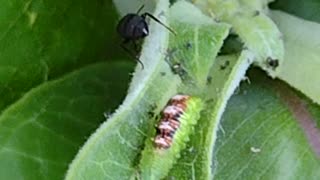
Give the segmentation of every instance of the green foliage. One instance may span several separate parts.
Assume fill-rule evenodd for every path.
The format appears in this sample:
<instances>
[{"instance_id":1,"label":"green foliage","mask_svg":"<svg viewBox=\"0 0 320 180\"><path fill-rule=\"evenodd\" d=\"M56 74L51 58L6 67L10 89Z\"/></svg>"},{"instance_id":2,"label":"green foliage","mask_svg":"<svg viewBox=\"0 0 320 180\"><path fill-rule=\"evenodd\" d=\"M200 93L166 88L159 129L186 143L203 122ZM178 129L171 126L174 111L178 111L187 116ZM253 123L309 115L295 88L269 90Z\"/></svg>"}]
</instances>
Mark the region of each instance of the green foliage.
<instances>
[{"instance_id":1,"label":"green foliage","mask_svg":"<svg viewBox=\"0 0 320 180\"><path fill-rule=\"evenodd\" d=\"M19 98L24 93L33 87L41 83L58 77L84 65L100 61L114 51L106 53L106 49L112 45L111 41L116 38L112 35L114 31L112 27L115 26L117 16L111 1L98 1L94 3L89 0L82 0L76 3L70 0L62 1L20 1L16 0L10 1L2 0L0 10L0 65L1 69L0 74L0 94L1 98L0 105L0 111Z\"/></svg>"},{"instance_id":2,"label":"green foliage","mask_svg":"<svg viewBox=\"0 0 320 180\"><path fill-rule=\"evenodd\" d=\"M311 21L320 22L319 9L320 5L320 1L316 0L309 0L305 1L295 0L280 0L276 1L271 4L271 8L274 9L281 10L297 16Z\"/></svg>"},{"instance_id":3,"label":"green foliage","mask_svg":"<svg viewBox=\"0 0 320 180\"><path fill-rule=\"evenodd\" d=\"M47 82L34 89L29 92L22 98L3 112L0 119L0 179L32 179L62 179L71 161L83 142L98 126L104 119L103 113L112 111L125 95L124 91L127 86L122 82L128 82L128 77L122 74L129 70L128 65L121 63L98 63L78 70L58 80ZM111 83L113 75L112 70L118 71L119 82L115 82Z\"/></svg>"},{"instance_id":4,"label":"green foliage","mask_svg":"<svg viewBox=\"0 0 320 180\"><path fill-rule=\"evenodd\" d=\"M317 35L320 31L320 25L317 23L306 21L304 20L279 11L271 11L271 16L278 25L278 26L284 34L284 40L286 51L285 60L283 64L279 69L279 77L285 81L306 94L316 102L320 104L320 78L315 78L320 76L320 72L317 70L320 65L320 46L318 45L320 42L320 37ZM303 71L296 71L302 67L303 67Z\"/></svg>"},{"instance_id":5,"label":"green foliage","mask_svg":"<svg viewBox=\"0 0 320 180\"><path fill-rule=\"evenodd\" d=\"M144 69L138 64L131 78L132 62L124 61L125 53L118 46L121 42L114 29L119 16L135 12L144 3L138 0L64 1L1 1L0 18L0 179L129 179L160 179L146 175L148 171L170 179L320 179L320 98L319 49L320 39L319 2L315 0L297 1L280 0L273 2L270 9L267 5L273 0L214 0L172 1L166 0L148 1L144 10L151 13L173 29L176 35L147 17L150 32L143 42L140 58L144 65ZM203 103L195 103L195 110L203 109L194 127L189 127L187 144L172 141L177 151L164 158L154 154L143 156L145 152L153 148L154 129L163 108L171 97L178 93L199 97ZM270 65L270 60L277 60L278 67Z\"/></svg>"},{"instance_id":6,"label":"green foliage","mask_svg":"<svg viewBox=\"0 0 320 180\"><path fill-rule=\"evenodd\" d=\"M220 124L213 160L215 163L215 179L317 179L320 175L320 162L318 156L314 151L312 143L308 142L307 133L312 134L312 129L306 129L302 126L309 119L302 119L293 112L298 110L305 116L310 115L315 122L309 124L320 123L320 117L308 113L312 112L303 112L303 109L312 108L312 103L303 96L301 96L279 81L268 78L260 71L256 69L251 69L248 74L250 78L251 83L243 82L240 86L238 91L230 100ZM293 106L297 106L298 109L293 109ZM318 105L316 112L320 110Z\"/></svg>"}]
</instances>

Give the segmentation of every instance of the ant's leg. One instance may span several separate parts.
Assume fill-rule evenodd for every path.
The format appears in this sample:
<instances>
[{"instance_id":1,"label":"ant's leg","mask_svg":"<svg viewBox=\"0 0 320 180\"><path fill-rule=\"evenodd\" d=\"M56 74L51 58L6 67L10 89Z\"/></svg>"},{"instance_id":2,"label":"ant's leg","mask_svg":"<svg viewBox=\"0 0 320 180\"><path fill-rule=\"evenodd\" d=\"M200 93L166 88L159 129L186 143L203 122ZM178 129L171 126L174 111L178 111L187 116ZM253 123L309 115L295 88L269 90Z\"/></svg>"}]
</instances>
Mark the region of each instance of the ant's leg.
<instances>
[{"instance_id":1,"label":"ant's leg","mask_svg":"<svg viewBox=\"0 0 320 180\"><path fill-rule=\"evenodd\" d=\"M132 43L134 47L135 52L138 53L140 52L141 48L142 47L138 47L140 46L135 42L137 41L132 41Z\"/></svg>"},{"instance_id":2,"label":"ant's leg","mask_svg":"<svg viewBox=\"0 0 320 180\"><path fill-rule=\"evenodd\" d=\"M130 40L127 40L123 41L120 45L123 50L124 50L137 61L141 64L142 68L143 69L144 69L144 65L143 64L137 56L130 50L126 47L126 45L129 41Z\"/></svg>"},{"instance_id":3,"label":"ant's leg","mask_svg":"<svg viewBox=\"0 0 320 180\"><path fill-rule=\"evenodd\" d=\"M143 16L144 20L146 16L147 16L151 18L155 21L162 25L163 26L171 32L176 35L176 33L170 28L164 24L158 19L151 14L147 12L141 15L142 18Z\"/></svg>"}]
</instances>

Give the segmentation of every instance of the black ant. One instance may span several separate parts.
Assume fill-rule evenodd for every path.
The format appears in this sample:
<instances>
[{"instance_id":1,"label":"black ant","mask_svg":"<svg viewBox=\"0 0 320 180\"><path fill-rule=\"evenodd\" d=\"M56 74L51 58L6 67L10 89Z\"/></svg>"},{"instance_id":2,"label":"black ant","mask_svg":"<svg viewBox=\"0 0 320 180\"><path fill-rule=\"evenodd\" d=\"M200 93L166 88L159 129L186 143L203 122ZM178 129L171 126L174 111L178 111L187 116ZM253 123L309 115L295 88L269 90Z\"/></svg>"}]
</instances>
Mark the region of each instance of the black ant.
<instances>
[{"instance_id":1,"label":"black ant","mask_svg":"<svg viewBox=\"0 0 320 180\"><path fill-rule=\"evenodd\" d=\"M138 47L136 43L136 41L142 39L147 36L148 36L149 32L148 23L146 22L146 18L147 16L162 25L166 28L171 32L175 34L175 32L151 14L147 12L143 13L144 14L139 15L140 11L144 8L144 5L142 5L137 12L138 13L130 13L124 16L119 22L117 26L117 31L124 40L121 44L121 46L125 51L131 55L141 64L143 70L144 66L143 64L136 55L125 46L126 43L132 42L134 46L136 52L138 51Z\"/></svg>"}]
</instances>

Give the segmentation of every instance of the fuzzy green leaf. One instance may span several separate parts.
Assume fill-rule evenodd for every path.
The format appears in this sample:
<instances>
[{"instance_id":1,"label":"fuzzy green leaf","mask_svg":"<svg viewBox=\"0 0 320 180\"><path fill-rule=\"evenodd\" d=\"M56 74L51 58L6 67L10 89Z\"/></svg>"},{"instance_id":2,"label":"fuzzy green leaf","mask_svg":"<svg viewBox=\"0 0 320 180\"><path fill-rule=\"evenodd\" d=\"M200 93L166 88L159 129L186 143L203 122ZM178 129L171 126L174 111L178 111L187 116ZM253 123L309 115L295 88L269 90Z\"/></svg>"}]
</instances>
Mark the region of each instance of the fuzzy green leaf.
<instances>
[{"instance_id":1,"label":"fuzzy green leaf","mask_svg":"<svg viewBox=\"0 0 320 180\"><path fill-rule=\"evenodd\" d=\"M168 45L169 31L155 22L150 22L150 35L146 37L140 59L144 65L144 69L141 71L141 65L137 66L136 71L132 80L128 94L120 108L90 137L84 146L79 152L70 167L66 177L67 180L92 179L129 179L137 176L137 166L139 162L139 154L141 153L147 133L150 128L154 128L155 123L152 114L154 113L158 114L167 101L172 95L177 93L177 86L180 82L178 76L172 73L168 65L164 60L165 55L164 51ZM165 1L159 1L154 14L164 23L166 23L165 15L168 13L169 2Z\"/></svg>"},{"instance_id":2,"label":"fuzzy green leaf","mask_svg":"<svg viewBox=\"0 0 320 180\"><path fill-rule=\"evenodd\" d=\"M173 5L169 12L171 13L170 20L170 25L177 33L177 35L170 34L170 38L169 47L167 51L167 55L166 60L174 67L178 65L177 69L172 69L178 73L183 80L186 87L180 88L184 91L188 91L188 88L193 90L193 93L198 94L205 88L210 70L219 51L222 46L225 39L229 34L230 26L224 23L217 23L207 16L203 14L200 10L190 3L182 1ZM188 13L185 13L187 9Z\"/></svg>"},{"instance_id":3,"label":"fuzzy green leaf","mask_svg":"<svg viewBox=\"0 0 320 180\"><path fill-rule=\"evenodd\" d=\"M229 32L229 26L225 24L219 24L215 23L190 4L184 6L192 12L189 19L180 19L182 12L178 5L173 6L171 10L170 19L172 16L171 26L177 33L177 35L170 34L170 41L168 38L169 32L159 24L151 24L151 29L150 36L146 38L143 48L141 59L145 66L144 70L140 72L138 67L131 84L128 96L122 105L107 123L103 124L91 138L80 152L73 163L67 175L67 179L92 178L127 178L134 177L138 172L136 168L137 160L144 144L145 135L149 134L150 128L154 128L155 122L152 117L147 116L148 112L152 111L158 114L166 101L177 92L190 95L195 95L192 93L204 94L192 90L180 73L172 74L171 70L175 71L175 63L181 64L181 69L193 77L201 77L192 79L195 84L205 86L210 68L214 64L214 59L222 45L223 41ZM182 52L189 53L194 62L189 61L184 61L179 58ZM196 23L191 20L196 14L205 20ZM155 14L162 11L161 6L165 6L164 2L160 2ZM176 48L179 53L175 55L170 54L172 48ZM178 87L180 83L178 74L182 77L184 85ZM199 63L198 67L189 65L195 62ZM199 86L193 88L200 90ZM158 29L152 29L157 25ZM185 45L189 43L191 47ZM171 65L170 69L167 62ZM201 51L201 54L197 50Z\"/></svg>"},{"instance_id":4,"label":"fuzzy green leaf","mask_svg":"<svg viewBox=\"0 0 320 180\"><path fill-rule=\"evenodd\" d=\"M210 169L212 166L212 153L216 138L216 133L220 119L228 101L232 94L243 78L247 69L253 60L254 56L250 51L243 51L241 55L232 55L220 57L216 59L210 74L211 80L208 85L206 95L207 103L206 110L203 112L198 124L195 128L195 133L192 135L191 140L186 150L182 151L182 157L168 177L173 177L179 179L188 179L192 178L203 179L212 179L212 173ZM228 62L228 66L224 67L226 62Z\"/></svg>"},{"instance_id":5,"label":"fuzzy green leaf","mask_svg":"<svg viewBox=\"0 0 320 180\"><path fill-rule=\"evenodd\" d=\"M169 47L167 51L166 60L171 66L173 71L179 75L183 81L183 85L179 87L179 92L183 94L194 95L200 95L203 99L207 99L204 90L207 83L210 70L214 63L219 50L221 47L224 40L228 34L230 26L222 23L216 23L204 14L192 4L182 1L173 5L170 11L170 26L176 31L177 35L171 34L170 35ZM150 148L150 141L147 145L147 152L144 152L144 155L142 163L143 171L142 178L147 180L146 175L152 175L151 179L159 179L157 177L162 177L168 173L168 171L176 161L178 157L183 156L178 161L178 165L174 165L174 171L176 170L180 173L184 173L184 167L179 170L179 163L190 160L181 150L183 150L180 144L178 149L175 143L181 143L180 139L174 140L172 147L163 155L157 153L155 149ZM197 173L204 177L208 176L208 172L202 171L202 170L207 168L211 161L207 161L207 164L201 164L197 170ZM192 178L192 174L186 172L185 177ZM208 153L203 153L203 156L208 156ZM162 159L157 162L156 158ZM149 157L150 159L145 159Z\"/></svg>"},{"instance_id":6,"label":"fuzzy green leaf","mask_svg":"<svg viewBox=\"0 0 320 180\"><path fill-rule=\"evenodd\" d=\"M248 0L243 2L238 0L225 1L223 0L208 0L210 1L202 0L196 0L196 2L203 11L208 13L214 18L231 24L235 32L245 44L245 48L247 48L252 51L255 55L254 63L258 65L269 73L274 78L278 73L277 68L274 68L269 65L269 61L276 61L281 66L284 56L284 47L281 33L273 21L266 15L265 11L261 11L267 3L262 1L258 2ZM205 5L202 4L205 2Z\"/></svg>"}]
</instances>

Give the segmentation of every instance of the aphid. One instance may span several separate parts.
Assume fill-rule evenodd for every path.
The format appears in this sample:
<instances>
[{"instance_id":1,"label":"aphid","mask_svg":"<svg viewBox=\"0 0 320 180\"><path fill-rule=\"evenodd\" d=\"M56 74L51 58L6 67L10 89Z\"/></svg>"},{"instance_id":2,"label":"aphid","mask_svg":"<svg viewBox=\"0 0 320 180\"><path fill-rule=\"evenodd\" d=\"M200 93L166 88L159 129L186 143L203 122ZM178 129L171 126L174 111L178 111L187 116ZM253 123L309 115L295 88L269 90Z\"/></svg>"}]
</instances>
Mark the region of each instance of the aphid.
<instances>
[{"instance_id":1,"label":"aphid","mask_svg":"<svg viewBox=\"0 0 320 180\"><path fill-rule=\"evenodd\" d=\"M254 10L253 17L258 16L260 15L260 11L258 10L256 10L255 12Z\"/></svg>"},{"instance_id":2,"label":"aphid","mask_svg":"<svg viewBox=\"0 0 320 180\"><path fill-rule=\"evenodd\" d=\"M267 57L267 62L268 66L272 67L274 69L278 67L279 65L279 61L277 59L273 59L269 57L268 59Z\"/></svg>"},{"instance_id":3,"label":"aphid","mask_svg":"<svg viewBox=\"0 0 320 180\"><path fill-rule=\"evenodd\" d=\"M225 61L223 65L220 65L220 70L224 70L225 69L230 65L230 61Z\"/></svg>"},{"instance_id":4,"label":"aphid","mask_svg":"<svg viewBox=\"0 0 320 180\"><path fill-rule=\"evenodd\" d=\"M166 61L170 62L172 58L173 59L174 58L176 53L177 53L178 49L176 48L168 48L166 52L165 59Z\"/></svg>"},{"instance_id":5,"label":"aphid","mask_svg":"<svg viewBox=\"0 0 320 180\"><path fill-rule=\"evenodd\" d=\"M141 64L142 68L144 67L143 64L135 54L124 45L128 43L132 42L134 46L136 54L138 52L138 48L137 41L142 39L147 36L148 36L149 32L148 22L147 24L146 19L147 15L149 17L166 28L170 31L175 34L175 32L151 14L147 12L143 13L144 14L139 15L140 11L144 8L144 5L142 5L137 12L138 13L130 13L124 16L119 22L117 26L117 31L119 34L124 40L121 44L121 46L125 51L131 55Z\"/></svg>"},{"instance_id":6,"label":"aphid","mask_svg":"<svg viewBox=\"0 0 320 180\"><path fill-rule=\"evenodd\" d=\"M212 83L212 76L209 76L208 75L206 84L209 85Z\"/></svg>"},{"instance_id":7,"label":"aphid","mask_svg":"<svg viewBox=\"0 0 320 180\"><path fill-rule=\"evenodd\" d=\"M193 47L191 42L187 42L185 45L185 48L189 50L190 49Z\"/></svg>"},{"instance_id":8,"label":"aphid","mask_svg":"<svg viewBox=\"0 0 320 180\"><path fill-rule=\"evenodd\" d=\"M179 118L184 112L186 108L187 107L186 102L190 97L191 96L183 95L177 95L173 97L172 97L165 108L164 109L162 113L161 119L157 127L157 132L158 132L154 141L156 148L161 149L166 149L170 147L173 141L174 135L176 131L180 126L180 122Z\"/></svg>"},{"instance_id":9,"label":"aphid","mask_svg":"<svg viewBox=\"0 0 320 180\"><path fill-rule=\"evenodd\" d=\"M173 73L178 75L183 79L185 79L187 74L187 73L184 68L182 64L178 63L174 63L176 64L172 64L171 68Z\"/></svg>"}]
</instances>

